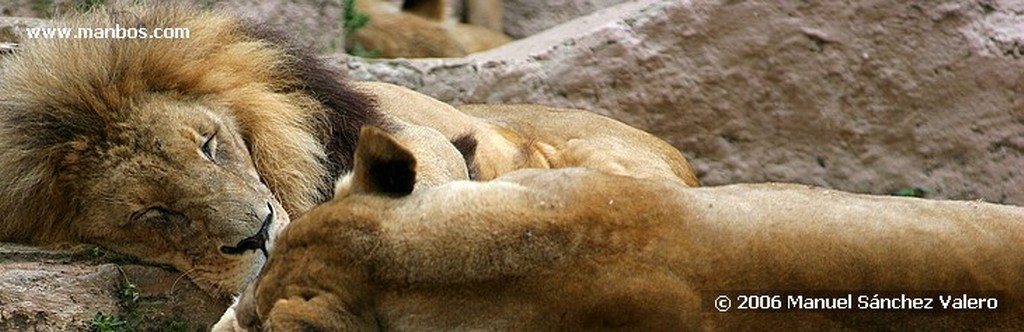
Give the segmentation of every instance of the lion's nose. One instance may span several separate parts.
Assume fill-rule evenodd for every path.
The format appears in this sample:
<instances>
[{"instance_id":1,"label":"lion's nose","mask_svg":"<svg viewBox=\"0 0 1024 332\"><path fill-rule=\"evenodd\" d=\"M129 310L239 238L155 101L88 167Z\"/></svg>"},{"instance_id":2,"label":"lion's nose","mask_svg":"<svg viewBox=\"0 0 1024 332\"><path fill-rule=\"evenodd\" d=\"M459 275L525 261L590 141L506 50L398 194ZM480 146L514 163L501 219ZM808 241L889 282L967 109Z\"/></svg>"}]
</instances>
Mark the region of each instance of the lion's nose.
<instances>
[{"instance_id":1,"label":"lion's nose","mask_svg":"<svg viewBox=\"0 0 1024 332\"><path fill-rule=\"evenodd\" d=\"M240 241L235 246L222 246L220 249L222 253L234 255L242 254L250 250L259 250L263 253L264 257L268 257L266 243L269 237L268 233L272 222L274 221L275 215L272 204L268 203L267 210L257 211L257 216L262 216L263 221L261 226L257 233Z\"/></svg>"}]
</instances>

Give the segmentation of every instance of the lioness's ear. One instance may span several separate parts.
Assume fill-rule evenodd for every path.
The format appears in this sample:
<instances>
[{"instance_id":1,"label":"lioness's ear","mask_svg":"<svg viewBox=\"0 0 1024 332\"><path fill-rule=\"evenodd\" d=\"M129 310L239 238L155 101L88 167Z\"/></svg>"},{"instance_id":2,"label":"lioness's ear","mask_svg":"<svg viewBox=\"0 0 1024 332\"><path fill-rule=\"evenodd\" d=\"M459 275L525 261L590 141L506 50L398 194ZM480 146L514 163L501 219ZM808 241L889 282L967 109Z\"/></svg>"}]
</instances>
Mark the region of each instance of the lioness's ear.
<instances>
[{"instance_id":1,"label":"lioness's ear","mask_svg":"<svg viewBox=\"0 0 1024 332\"><path fill-rule=\"evenodd\" d=\"M383 130L373 126L364 126L361 130L355 154L355 159L351 187L351 193L381 194L392 196L403 196L411 193L414 187L416 178L416 160L412 153L404 147L392 136Z\"/></svg>"},{"instance_id":2,"label":"lioness's ear","mask_svg":"<svg viewBox=\"0 0 1024 332\"><path fill-rule=\"evenodd\" d=\"M471 134L465 134L451 141L452 145L459 151L462 156L467 168L470 181L471 180L477 180L479 172L478 166L476 165L475 158L476 151L478 144L478 140Z\"/></svg>"}]
</instances>

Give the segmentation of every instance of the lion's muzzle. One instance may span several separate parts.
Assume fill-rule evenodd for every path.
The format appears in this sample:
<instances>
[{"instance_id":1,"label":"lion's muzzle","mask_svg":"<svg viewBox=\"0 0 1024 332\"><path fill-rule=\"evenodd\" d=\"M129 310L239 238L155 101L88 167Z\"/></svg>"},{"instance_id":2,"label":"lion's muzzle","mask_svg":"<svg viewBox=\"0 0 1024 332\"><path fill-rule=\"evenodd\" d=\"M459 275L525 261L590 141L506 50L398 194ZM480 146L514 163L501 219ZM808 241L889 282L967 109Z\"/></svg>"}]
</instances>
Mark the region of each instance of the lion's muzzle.
<instances>
[{"instance_id":1,"label":"lion's muzzle","mask_svg":"<svg viewBox=\"0 0 1024 332\"><path fill-rule=\"evenodd\" d=\"M269 230L271 225L275 218L275 213L272 204L268 203L268 213L264 218L261 226L257 233L240 241L235 246L222 246L219 250L223 253L233 255L237 255L242 254L250 250L259 250L263 253L264 257L268 256L266 245L269 238Z\"/></svg>"}]
</instances>

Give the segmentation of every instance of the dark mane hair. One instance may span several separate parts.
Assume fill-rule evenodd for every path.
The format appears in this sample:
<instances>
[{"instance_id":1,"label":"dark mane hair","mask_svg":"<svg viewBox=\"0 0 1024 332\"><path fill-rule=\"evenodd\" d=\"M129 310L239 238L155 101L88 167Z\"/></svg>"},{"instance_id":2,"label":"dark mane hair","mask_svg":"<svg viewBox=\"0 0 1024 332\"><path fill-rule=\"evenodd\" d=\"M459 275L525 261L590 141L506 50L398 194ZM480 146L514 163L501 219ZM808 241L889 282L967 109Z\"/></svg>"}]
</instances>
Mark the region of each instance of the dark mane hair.
<instances>
[{"instance_id":1,"label":"dark mane hair","mask_svg":"<svg viewBox=\"0 0 1024 332\"><path fill-rule=\"evenodd\" d=\"M384 126L383 120L376 110L376 102L372 97L357 91L343 82L343 73L337 68L328 65L312 51L311 47L298 44L297 39L287 37L283 32L263 23L251 19L243 21L243 32L255 39L267 41L279 46L294 60L288 63L287 67L301 83L293 88L312 96L326 108L327 112L320 118L323 142L327 153L328 174L325 180L328 185L320 190L328 199L333 192L331 184L341 174L352 169L355 149L361 127L365 125Z\"/></svg>"},{"instance_id":2,"label":"dark mane hair","mask_svg":"<svg viewBox=\"0 0 1024 332\"><path fill-rule=\"evenodd\" d=\"M74 38L26 39L17 51L0 57L0 195L0 241L58 235L44 235L73 217L80 200L70 188L75 182L100 181L62 167L81 141L110 144L112 132L119 123L148 118L147 113L160 111L139 108L140 103L159 93L183 101L200 101L214 105L236 120L258 172L292 216L330 198L335 177L351 168L359 129L364 125L384 125L372 98L347 86L339 69L331 67L307 48L257 22L215 12L205 11L178 3L95 10L55 20L51 27L76 29L177 27L190 29L190 38L166 39L82 39Z\"/></svg>"}]
</instances>

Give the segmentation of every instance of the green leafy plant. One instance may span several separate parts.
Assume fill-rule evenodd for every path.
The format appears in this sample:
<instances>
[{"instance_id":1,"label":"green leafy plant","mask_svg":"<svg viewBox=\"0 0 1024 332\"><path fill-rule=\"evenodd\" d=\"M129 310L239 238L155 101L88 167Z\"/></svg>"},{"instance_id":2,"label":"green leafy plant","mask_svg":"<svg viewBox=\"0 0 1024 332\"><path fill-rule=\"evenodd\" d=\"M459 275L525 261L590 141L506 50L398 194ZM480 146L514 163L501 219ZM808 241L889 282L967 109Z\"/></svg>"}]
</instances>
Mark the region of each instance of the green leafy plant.
<instances>
[{"instance_id":1,"label":"green leafy plant","mask_svg":"<svg viewBox=\"0 0 1024 332\"><path fill-rule=\"evenodd\" d=\"M53 5L52 0L33 0L30 7L39 17L47 18L52 16L52 9Z\"/></svg>"},{"instance_id":2,"label":"green leafy plant","mask_svg":"<svg viewBox=\"0 0 1024 332\"><path fill-rule=\"evenodd\" d=\"M372 50L366 50L360 43L356 43L349 52L349 54L356 56L367 58L378 58L380 55L380 50L375 48Z\"/></svg>"},{"instance_id":3,"label":"green leafy plant","mask_svg":"<svg viewBox=\"0 0 1024 332\"><path fill-rule=\"evenodd\" d=\"M141 298L141 295L134 284L129 282L126 279L125 283L120 292L120 299L122 307L134 308L135 304L137 304Z\"/></svg>"},{"instance_id":4,"label":"green leafy plant","mask_svg":"<svg viewBox=\"0 0 1024 332\"><path fill-rule=\"evenodd\" d=\"M76 0L71 2L72 9L79 12L84 12L89 11L95 8L106 4L106 0Z\"/></svg>"},{"instance_id":5,"label":"green leafy plant","mask_svg":"<svg viewBox=\"0 0 1024 332\"><path fill-rule=\"evenodd\" d=\"M178 320L170 320L165 323L161 330L167 332L183 332L187 331L187 325L185 322Z\"/></svg>"},{"instance_id":6,"label":"green leafy plant","mask_svg":"<svg viewBox=\"0 0 1024 332\"><path fill-rule=\"evenodd\" d=\"M138 305L142 297L135 284L130 281L124 271L120 271L124 278L121 289L118 292L119 304L122 310L122 315L107 314L99 312L94 316L89 326L92 331L103 332L112 332L133 331L137 330L142 320L138 312ZM91 256L98 258L103 256L104 251L95 249L90 252Z\"/></svg>"},{"instance_id":7,"label":"green leafy plant","mask_svg":"<svg viewBox=\"0 0 1024 332\"><path fill-rule=\"evenodd\" d=\"M356 0L344 0L344 20L343 27L346 35L350 35L367 24L370 19L369 15L358 11L355 7Z\"/></svg>"},{"instance_id":8,"label":"green leafy plant","mask_svg":"<svg viewBox=\"0 0 1024 332\"><path fill-rule=\"evenodd\" d=\"M30 7L39 17L46 18L50 18L58 14L62 14L66 12L87 12L106 4L107 0L80 0L62 1L60 2L52 0L33 0L30 5Z\"/></svg>"},{"instance_id":9,"label":"green leafy plant","mask_svg":"<svg viewBox=\"0 0 1024 332\"><path fill-rule=\"evenodd\" d=\"M119 264L137 264L141 262L137 258L108 251L100 247L93 247L88 251L87 256L94 260L103 262Z\"/></svg>"},{"instance_id":10,"label":"green leafy plant","mask_svg":"<svg viewBox=\"0 0 1024 332\"><path fill-rule=\"evenodd\" d=\"M358 11L355 6L356 0L344 0L344 12L342 26L347 40L354 35L357 30L367 25L371 19L368 14ZM367 50L362 44L350 42L346 50L350 54L356 56L370 58L377 58L380 54L380 50L375 48L371 50Z\"/></svg>"},{"instance_id":11,"label":"green leafy plant","mask_svg":"<svg viewBox=\"0 0 1024 332\"><path fill-rule=\"evenodd\" d=\"M109 314L98 312L89 323L88 328L93 331L114 332L144 330L150 330L180 332L189 331L190 325L186 321L170 318L155 320L143 307L147 302L167 300L156 296L143 294L138 287L121 268L119 264L140 264L136 259L126 256L107 251L99 247L93 247L72 256L80 259L84 258L99 264L113 263L118 265L117 269L122 277L120 287L114 292L121 311ZM171 270L169 266L156 266Z\"/></svg>"},{"instance_id":12,"label":"green leafy plant","mask_svg":"<svg viewBox=\"0 0 1024 332\"><path fill-rule=\"evenodd\" d=\"M128 322L117 316L105 314L99 311L93 318L90 323L90 330L97 332L114 332L129 331Z\"/></svg>"},{"instance_id":13,"label":"green leafy plant","mask_svg":"<svg viewBox=\"0 0 1024 332\"><path fill-rule=\"evenodd\" d=\"M905 188L900 188L890 192L890 195L896 196L911 197L915 197L922 198L926 196L929 191L928 189L917 187L903 187Z\"/></svg>"}]
</instances>

